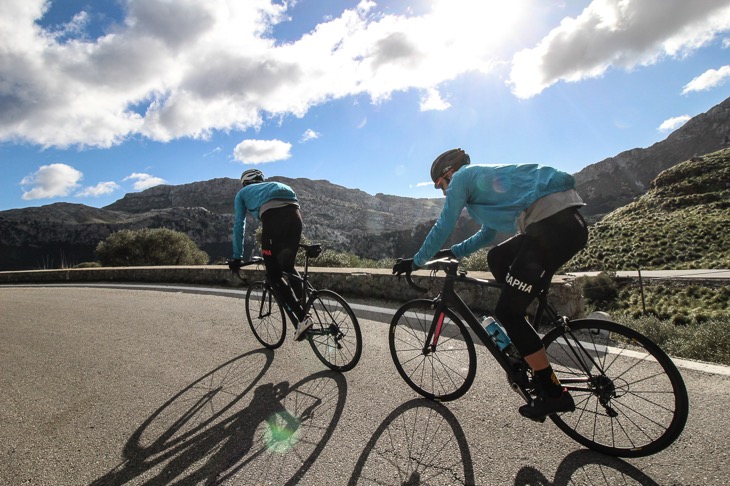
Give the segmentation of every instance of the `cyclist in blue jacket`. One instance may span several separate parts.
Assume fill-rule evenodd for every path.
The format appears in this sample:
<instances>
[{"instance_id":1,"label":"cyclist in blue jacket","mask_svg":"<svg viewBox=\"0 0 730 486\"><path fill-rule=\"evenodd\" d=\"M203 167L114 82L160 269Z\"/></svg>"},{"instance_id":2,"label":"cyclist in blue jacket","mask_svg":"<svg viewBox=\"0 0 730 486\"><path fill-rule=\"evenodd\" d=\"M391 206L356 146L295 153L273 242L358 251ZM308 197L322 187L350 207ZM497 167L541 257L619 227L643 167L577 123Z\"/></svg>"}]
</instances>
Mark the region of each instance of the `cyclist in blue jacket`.
<instances>
[{"instance_id":1,"label":"cyclist in blue jacket","mask_svg":"<svg viewBox=\"0 0 730 486\"><path fill-rule=\"evenodd\" d=\"M574 178L569 174L550 167L533 164L501 165L470 165L470 156L460 149L454 149L443 153L432 163L431 176L436 188L441 188L446 197L440 217L413 258L400 260L393 268L393 273L399 275L417 269L431 259L446 257L462 258L490 244L498 232L518 234L491 249L488 253L488 265L495 279L504 283L495 311L495 317L506 329L517 349L534 372L537 395L532 401L518 409L523 416L534 419L541 419L550 414L575 410L574 402L567 389L563 388L553 370L539 336L526 319L527 309L539 293L548 288L556 271L586 245L588 236L587 227L578 209L585 204L576 191ZM482 226L476 234L448 249L441 249L451 234L463 208Z\"/></svg>"},{"instance_id":2,"label":"cyclist in blue jacket","mask_svg":"<svg viewBox=\"0 0 730 486\"><path fill-rule=\"evenodd\" d=\"M295 295L291 285L284 279L283 272L299 275L295 267L296 256L302 233L302 219L296 194L287 184L265 180L264 175L259 169L250 169L243 172L241 178L242 187L238 192L234 201L235 216L233 230L233 259L229 263L229 267L233 272L241 268L246 220L246 215L248 211L262 223L262 254L268 280L282 303L290 309L299 321L295 335L296 340L303 340L304 332L312 326L311 316L305 314Z\"/></svg>"}]
</instances>

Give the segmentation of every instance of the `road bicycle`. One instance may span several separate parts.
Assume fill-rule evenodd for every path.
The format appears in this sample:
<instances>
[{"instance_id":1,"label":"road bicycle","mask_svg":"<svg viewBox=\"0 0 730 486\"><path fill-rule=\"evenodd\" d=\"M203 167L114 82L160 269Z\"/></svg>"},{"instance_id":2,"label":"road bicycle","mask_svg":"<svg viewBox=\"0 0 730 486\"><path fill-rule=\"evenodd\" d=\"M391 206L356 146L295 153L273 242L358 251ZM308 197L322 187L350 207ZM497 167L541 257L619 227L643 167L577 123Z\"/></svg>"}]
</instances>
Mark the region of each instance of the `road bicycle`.
<instances>
[{"instance_id":1,"label":"road bicycle","mask_svg":"<svg viewBox=\"0 0 730 486\"><path fill-rule=\"evenodd\" d=\"M313 320L313 326L304 334L315 354L324 365L333 370L343 372L348 371L355 367L359 360L362 352L362 336L358 320L350 306L343 297L331 290L314 288L309 279L309 260L320 255L322 248L320 244L300 244L299 248L304 250L305 258L303 275L283 272L290 285L295 285L302 290L297 297L305 313L310 314ZM275 349L281 346L285 340L287 327L287 316L292 326L296 328L298 320L293 311L278 298L267 280L251 282L246 292L245 303L247 320L256 339L266 348ZM263 258L255 257L243 263L242 266L263 264ZM236 272L239 278L245 280L241 272Z\"/></svg>"},{"instance_id":2,"label":"road bicycle","mask_svg":"<svg viewBox=\"0 0 730 486\"><path fill-rule=\"evenodd\" d=\"M550 361L560 381L573 395L576 405L575 412L550 415L551 420L566 434L586 447L612 456L639 457L654 454L666 448L678 438L686 423L689 407L687 391L680 373L670 358L651 340L632 329L611 321L596 319L570 319L558 313L544 292L537 297L537 309L531 321L534 328L545 327L549 329L542 339ZM513 347L507 353L500 348L455 290L455 283L501 288L499 282L471 277L458 269L458 260L440 259L429 262L424 268L431 270L430 282L439 292L435 298L410 300L398 309L391 322L389 332L390 353L399 374L410 387L424 397L441 401L455 400L465 394L475 379L477 363L473 335L485 346L504 370L511 388L528 402L535 393L532 372ZM406 274L407 284L422 292L428 291L414 282L410 274ZM446 277L436 276L441 270Z\"/></svg>"}]
</instances>

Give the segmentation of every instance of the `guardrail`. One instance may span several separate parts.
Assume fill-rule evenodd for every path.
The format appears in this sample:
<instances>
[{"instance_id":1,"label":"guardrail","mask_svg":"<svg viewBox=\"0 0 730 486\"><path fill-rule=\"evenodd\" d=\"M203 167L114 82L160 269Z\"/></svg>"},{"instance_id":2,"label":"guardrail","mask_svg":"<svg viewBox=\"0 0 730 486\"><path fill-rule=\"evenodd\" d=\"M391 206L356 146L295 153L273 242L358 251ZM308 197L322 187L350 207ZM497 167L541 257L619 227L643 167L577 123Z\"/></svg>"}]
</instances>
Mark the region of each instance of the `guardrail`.
<instances>
[{"instance_id":1,"label":"guardrail","mask_svg":"<svg viewBox=\"0 0 730 486\"><path fill-rule=\"evenodd\" d=\"M226 266L218 265L200 266L111 267L76 269L62 269L0 272L0 284L27 284L109 282L167 283L229 287L246 286L249 282L265 278L263 268L246 267L242 271L244 281L233 276ZM310 267L310 276L316 288L329 288L347 297L374 298L400 302L423 296L392 275L390 269L366 269ZM571 317L583 316L585 308L580 289L574 278L555 276L551 290L552 300L560 312ZM468 305L476 311L493 310L498 295L495 290L471 285L456 288ZM427 271L418 271L413 274L415 282L427 287L429 275ZM486 272L468 272L478 278L491 278L490 274Z\"/></svg>"}]
</instances>

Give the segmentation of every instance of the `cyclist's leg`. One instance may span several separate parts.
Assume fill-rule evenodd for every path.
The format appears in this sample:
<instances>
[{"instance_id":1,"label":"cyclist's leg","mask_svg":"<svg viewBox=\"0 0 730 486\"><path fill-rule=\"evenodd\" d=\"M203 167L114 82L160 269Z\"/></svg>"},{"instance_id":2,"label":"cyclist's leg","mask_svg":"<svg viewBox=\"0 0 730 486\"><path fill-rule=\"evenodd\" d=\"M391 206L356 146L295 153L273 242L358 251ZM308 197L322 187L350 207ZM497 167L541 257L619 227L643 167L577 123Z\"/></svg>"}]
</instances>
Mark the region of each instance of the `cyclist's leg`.
<instances>
[{"instance_id":1,"label":"cyclist's leg","mask_svg":"<svg viewBox=\"0 0 730 486\"><path fill-rule=\"evenodd\" d=\"M529 360L530 356L542 348L542 341L525 317L529 306L540 292L545 289L547 280L540 249L534 239L525 235L520 235L518 251L514 255L503 278L504 286L500 294L495 310L495 318L504 325L513 342L522 356ZM489 252L494 260L494 253L499 253L499 246ZM500 258L508 257L508 253L503 253Z\"/></svg>"},{"instance_id":2,"label":"cyclist's leg","mask_svg":"<svg viewBox=\"0 0 730 486\"><path fill-rule=\"evenodd\" d=\"M554 273L586 244L587 234L585 223L576 208L569 208L529 226L505 278L506 285L497 304L496 315L498 320L504 319L503 323L511 334L514 344L534 371L536 389L538 396L536 401L519 409L522 414L532 418L543 418L547 413L570 410L573 406L572 398L566 393L553 371L539 336L524 318L527 308L538 293L548 288Z\"/></svg>"},{"instance_id":3,"label":"cyclist's leg","mask_svg":"<svg viewBox=\"0 0 730 486\"><path fill-rule=\"evenodd\" d=\"M537 420L543 420L546 415L557 412L567 412L575 409L573 398L563 388L556 376L548 360L545 349L540 338L535 330L526 319L527 308L534 300L537 294L546 288L552 275L546 271L539 246L533 237L524 238L517 255L511 265L505 279L505 285L502 290L495 310L495 316L505 327L515 346L533 372L535 391L535 397L526 405L519 408L521 415Z\"/></svg>"},{"instance_id":4,"label":"cyclist's leg","mask_svg":"<svg viewBox=\"0 0 730 486\"><path fill-rule=\"evenodd\" d=\"M302 320L304 316L303 310L296 297L295 293L283 275L283 271L290 271L294 268L299 241L301 237L302 223L300 212L296 206L290 205L279 208L269 209L261 216L262 226L262 251L266 270L267 278L276 294L298 321Z\"/></svg>"},{"instance_id":5,"label":"cyclist's leg","mask_svg":"<svg viewBox=\"0 0 730 486\"><path fill-rule=\"evenodd\" d=\"M540 361L535 363L539 370L547 361L540 338L525 318L527 308L541 291L547 290L556 271L586 245L588 235L586 225L576 207L564 210L528 226L525 234L511 239L491 250L488 256L489 262L512 258L504 279L505 285L498 301L495 313L498 320L505 319L503 323L513 334L512 338L517 348L529 363L531 354L541 351Z\"/></svg>"}]
</instances>

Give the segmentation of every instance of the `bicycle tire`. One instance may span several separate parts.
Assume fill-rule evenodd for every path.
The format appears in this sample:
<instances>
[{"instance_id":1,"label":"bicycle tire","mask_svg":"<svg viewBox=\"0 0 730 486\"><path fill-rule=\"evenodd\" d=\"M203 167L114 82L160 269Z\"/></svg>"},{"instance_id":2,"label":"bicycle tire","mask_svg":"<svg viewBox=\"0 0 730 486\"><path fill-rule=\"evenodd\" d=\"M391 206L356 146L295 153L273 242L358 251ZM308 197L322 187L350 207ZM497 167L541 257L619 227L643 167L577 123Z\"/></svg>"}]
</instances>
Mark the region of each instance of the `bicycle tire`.
<instances>
[{"instance_id":1,"label":"bicycle tire","mask_svg":"<svg viewBox=\"0 0 730 486\"><path fill-rule=\"evenodd\" d=\"M689 402L686 387L680 373L670 358L652 341L636 331L614 322L594 319L584 319L569 322L569 331L561 327L553 329L542 339L557 377L574 397L576 408L574 412L550 415L552 421L566 434L586 447L608 455L623 457L643 457L659 452L674 442L682 432L688 418ZM577 346L579 340L583 346Z\"/></svg>"},{"instance_id":2,"label":"bicycle tire","mask_svg":"<svg viewBox=\"0 0 730 486\"><path fill-rule=\"evenodd\" d=\"M474 343L466 327L453 311L445 309L442 329L436 348L427 351L426 340L432 327L437 324L433 300L417 299L406 303L396 312L390 324L389 337L390 353L396 368L403 380L415 391L426 398L441 401L450 401L462 397L472 385L476 374L476 353Z\"/></svg>"},{"instance_id":3,"label":"bicycle tire","mask_svg":"<svg viewBox=\"0 0 730 486\"><path fill-rule=\"evenodd\" d=\"M355 367L361 357L362 349L362 336L358 320L346 300L335 292L328 290L319 290L310 310L314 322L312 328L308 330L306 336L315 354L324 365L333 370L341 372L348 371Z\"/></svg>"},{"instance_id":4,"label":"bicycle tire","mask_svg":"<svg viewBox=\"0 0 730 486\"><path fill-rule=\"evenodd\" d=\"M281 305L264 281L252 282L247 291L245 300L247 320L252 331L257 340L265 347L269 349L276 349L283 344L286 334L286 318Z\"/></svg>"}]
</instances>

